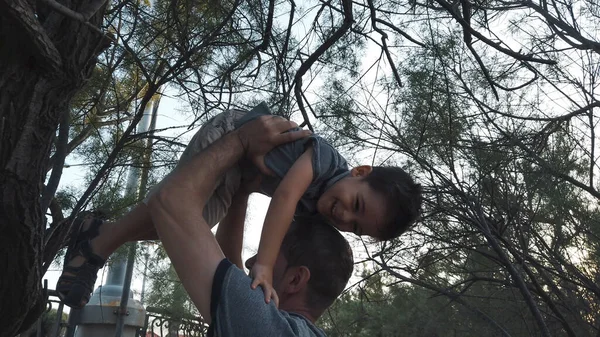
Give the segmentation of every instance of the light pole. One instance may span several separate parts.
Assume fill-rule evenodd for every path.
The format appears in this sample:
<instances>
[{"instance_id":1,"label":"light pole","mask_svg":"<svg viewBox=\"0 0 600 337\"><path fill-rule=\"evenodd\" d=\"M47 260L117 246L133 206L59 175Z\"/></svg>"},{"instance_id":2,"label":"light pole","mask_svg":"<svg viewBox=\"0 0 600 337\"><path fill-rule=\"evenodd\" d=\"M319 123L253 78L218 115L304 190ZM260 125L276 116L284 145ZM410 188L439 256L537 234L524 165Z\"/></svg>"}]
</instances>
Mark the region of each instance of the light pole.
<instances>
[{"instance_id":1,"label":"light pole","mask_svg":"<svg viewBox=\"0 0 600 337\"><path fill-rule=\"evenodd\" d=\"M141 302L134 299L130 290L136 251L136 243L130 243L127 260L116 261L110 265L106 283L95 290L88 304L78 312L77 327L74 337L104 337L113 335L117 337L135 337L138 329L144 326L145 318L145 310ZM126 190L126 195L132 195L139 196L140 192L144 190L147 179L147 172L143 172L140 168L141 164L139 160L129 168ZM144 133L154 130L156 116L160 94L157 94L148 104L145 109L144 114L137 127L137 134ZM151 140L145 146L143 157L144 170L148 170L148 165L151 146ZM144 185L140 187L140 182Z\"/></svg>"}]
</instances>

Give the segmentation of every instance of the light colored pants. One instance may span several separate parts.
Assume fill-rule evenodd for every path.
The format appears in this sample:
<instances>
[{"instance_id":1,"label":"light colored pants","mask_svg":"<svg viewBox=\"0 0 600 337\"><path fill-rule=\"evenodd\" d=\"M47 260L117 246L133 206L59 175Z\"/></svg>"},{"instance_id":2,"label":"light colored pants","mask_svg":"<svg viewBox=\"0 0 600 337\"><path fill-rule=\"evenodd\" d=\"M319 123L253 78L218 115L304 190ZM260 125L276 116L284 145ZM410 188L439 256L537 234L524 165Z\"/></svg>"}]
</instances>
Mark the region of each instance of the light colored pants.
<instances>
[{"instance_id":1,"label":"light colored pants","mask_svg":"<svg viewBox=\"0 0 600 337\"><path fill-rule=\"evenodd\" d=\"M235 129L235 121L245 115L247 111L237 110L228 110L213 117L198 130L186 148L181 156L177 166L178 167L187 163L197 154L206 148L212 143ZM241 168L237 165L231 168L219 179L211 196L204 207L203 214L205 220L211 228L224 218L231 204L232 199L239 188L242 176ZM156 193L166 178L166 177L151 189L144 200L146 205L150 197Z\"/></svg>"}]
</instances>

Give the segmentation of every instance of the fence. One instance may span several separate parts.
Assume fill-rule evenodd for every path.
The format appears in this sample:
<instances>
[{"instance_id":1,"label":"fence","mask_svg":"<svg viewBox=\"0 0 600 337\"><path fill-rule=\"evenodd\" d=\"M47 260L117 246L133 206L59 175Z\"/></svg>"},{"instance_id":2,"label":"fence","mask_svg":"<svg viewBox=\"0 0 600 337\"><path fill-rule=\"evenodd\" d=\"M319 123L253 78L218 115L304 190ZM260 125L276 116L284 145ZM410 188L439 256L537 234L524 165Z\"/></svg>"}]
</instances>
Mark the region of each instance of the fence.
<instances>
[{"instance_id":1,"label":"fence","mask_svg":"<svg viewBox=\"0 0 600 337\"><path fill-rule=\"evenodd\" d=\"M145 326L140 331L145 331L147 335L137 335L143 337L206 337L208 328L199 318L193 317L175 318L165 311L158 308L148 307L145 322Z\"/></svg>"},{"instance_id":2,"label":"fence","mask_svg":"<svg viewBox=\"0 0 600 337\"><path fill-rule=\"evenodd\" d=\"M159 308L147 307L144 327L138 329L136 337L207 337L208 326L198 317L186 316L188 317L175 317L168 312ZM44 313L32 328L25 332L20 334L19 337L74 337L75 333L75 326L77 323L77 312L73 309L69 315L64 313L64 306L58 299L54 290L48 290L49 297L47 303L47 307Z\"/></svg>"}]
</instances>

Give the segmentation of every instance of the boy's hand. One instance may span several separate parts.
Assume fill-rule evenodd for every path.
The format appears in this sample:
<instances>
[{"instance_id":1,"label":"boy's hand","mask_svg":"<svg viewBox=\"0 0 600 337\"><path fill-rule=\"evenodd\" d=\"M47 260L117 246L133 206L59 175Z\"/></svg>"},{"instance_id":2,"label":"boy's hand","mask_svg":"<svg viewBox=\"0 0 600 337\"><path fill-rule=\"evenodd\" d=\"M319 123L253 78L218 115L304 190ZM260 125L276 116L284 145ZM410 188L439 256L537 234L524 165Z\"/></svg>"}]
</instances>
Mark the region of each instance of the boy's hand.
<instances>
[{"instance_id":1,"label":"boy's hand","mask_svg":"<svg viewBox=\"0 0 600 337\"><path fill-rule=\"evenodd\" d=\"M262 116L245 124L236 131L247 158L251 160L264 174L271 174L270 170L264 165L264 156L271 150L277 146L309 136L312 133L308 130L302 130L290 132L285 132L291 129L297 127L297 124L278 116Z\"/></svg>"},{"instance_id":2,"label":"boy's hand","mask_svg":"<svg viewBox=\"0 0 600 337\"><path fill-rule=\"evenodd\" d=\"M273 272L271 268L265 265L262 265L258 263L255 263L250 271L250 275L253 279L251 286L252 289L256 289L260 285L263 289L264 294L266 303L270 303L271 298L275 301L275 306L278 307L279 301L277 294L272 285Z\"/></svg>"}]
</instances>

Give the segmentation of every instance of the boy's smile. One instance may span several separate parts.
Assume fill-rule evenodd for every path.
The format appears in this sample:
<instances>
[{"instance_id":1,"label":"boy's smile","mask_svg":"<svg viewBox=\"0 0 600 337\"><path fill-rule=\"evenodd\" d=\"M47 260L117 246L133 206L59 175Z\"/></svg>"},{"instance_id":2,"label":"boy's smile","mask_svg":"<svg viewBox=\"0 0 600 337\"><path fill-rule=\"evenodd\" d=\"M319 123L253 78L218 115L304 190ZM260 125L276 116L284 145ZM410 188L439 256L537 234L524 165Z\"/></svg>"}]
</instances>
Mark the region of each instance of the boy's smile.
<instances>
[{"instance_id":1,"label":"boy's smile","mask_svg":"<svg viewBox=\"0 0 600 337\"><path fill-rule=\"evenodd\" d=\"M352 232L357 235L366 235L377 238L379 237L381 232L380 228L384 226L387 219L387 203L384 197L378 193L374 191L363 178L370 173L370 166L363 166L352 169L350 176L342 179L329 188L319 199L317 203L317 208L318 212L328 218L339 231Z\"/></svg>"}]
</instances>

